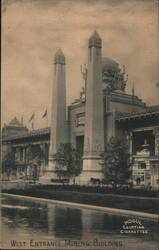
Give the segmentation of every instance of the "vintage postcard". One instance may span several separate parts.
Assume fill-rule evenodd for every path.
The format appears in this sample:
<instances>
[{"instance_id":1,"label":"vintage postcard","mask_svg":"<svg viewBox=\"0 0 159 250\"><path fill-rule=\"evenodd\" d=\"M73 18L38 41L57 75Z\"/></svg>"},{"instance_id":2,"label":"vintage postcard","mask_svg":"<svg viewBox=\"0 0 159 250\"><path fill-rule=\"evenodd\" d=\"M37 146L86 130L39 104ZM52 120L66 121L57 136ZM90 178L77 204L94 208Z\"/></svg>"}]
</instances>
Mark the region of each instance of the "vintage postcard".
<instances>
[{"instance_id":1,"label":"vintage postcard","mask_svg":"<svg viewBox=\"0 0 159 250\"><path fill-rule=\"evenodd\" d=\"M157 250L159 245L158 239L159 225L159 199L158 195L159 185L159 0L2 0L2 6L2 128L1 155L1 216L0 249L30 249L81 250L86 249L97 250L101 249L110 250Z\"/></svg>"}]
</instances>

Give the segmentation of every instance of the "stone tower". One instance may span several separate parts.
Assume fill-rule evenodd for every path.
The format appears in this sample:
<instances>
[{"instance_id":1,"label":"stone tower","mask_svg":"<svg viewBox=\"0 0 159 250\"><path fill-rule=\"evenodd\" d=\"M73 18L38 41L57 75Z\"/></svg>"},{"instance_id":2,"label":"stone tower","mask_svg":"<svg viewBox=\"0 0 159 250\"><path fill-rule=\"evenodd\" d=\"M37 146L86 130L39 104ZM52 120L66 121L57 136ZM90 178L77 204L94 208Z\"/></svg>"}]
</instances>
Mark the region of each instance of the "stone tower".
<instances>
[{"instance_id":1,"label":"stone tower","mask_svg":"<svg viewBox=\"0 0 159 250\"><path fill-rule=\"evenodd\" d=\"M84 144L83 167L82 172L80 176L80 182L87 184L91 178L97 178L101 179L103 175L102 173L101 158L101 154L104 149L104 119L103 106L102 83L102 70L101 53L102 43L101 39L96 31L95 31L89 39L88 46L88 64L87 87L86 96L85 119L85 125Z\"/></svg>"},{"instance_id":2,"label":"stone tower","mask_svg":"<svg viewBox=\"0 0 159 250\"><path fill-rule=\"evenodd\" d=\"M66 143L67 141L67 134L66 113L66 92L65 71L65 57L60 48L56 53L54 59L54 79L52 91L52 95L51 116L51 122L50 126L51 130L50 137L49 160L49 163L47 169L46 168L45 178L51 180L51 178L56 178L57 176L55 172L56 165L56 161L54 155L56 154L61 143Z\"/></svg>"}]
</instances>

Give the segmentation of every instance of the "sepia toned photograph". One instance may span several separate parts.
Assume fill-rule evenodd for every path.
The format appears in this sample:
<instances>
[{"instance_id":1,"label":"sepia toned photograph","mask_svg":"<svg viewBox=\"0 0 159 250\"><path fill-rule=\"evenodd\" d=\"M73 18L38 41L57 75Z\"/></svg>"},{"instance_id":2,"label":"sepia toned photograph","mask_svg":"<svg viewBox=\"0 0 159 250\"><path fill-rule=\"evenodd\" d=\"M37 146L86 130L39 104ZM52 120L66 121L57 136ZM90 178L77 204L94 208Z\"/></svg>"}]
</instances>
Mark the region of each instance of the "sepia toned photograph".
<instances>
[{"instance_id":1,"label":"sepia toned photograph","mask_svg":"<svg viewBox=\"0 0 159 250\"><path fill-rule=\"evenodd\" d=\"M2 0L1 5L2 22L1 71L1 159L0 234L0 249L6 250L10 249L61 250L159 250L159 84L159 0Z\"/></svg>"}]
</instances>

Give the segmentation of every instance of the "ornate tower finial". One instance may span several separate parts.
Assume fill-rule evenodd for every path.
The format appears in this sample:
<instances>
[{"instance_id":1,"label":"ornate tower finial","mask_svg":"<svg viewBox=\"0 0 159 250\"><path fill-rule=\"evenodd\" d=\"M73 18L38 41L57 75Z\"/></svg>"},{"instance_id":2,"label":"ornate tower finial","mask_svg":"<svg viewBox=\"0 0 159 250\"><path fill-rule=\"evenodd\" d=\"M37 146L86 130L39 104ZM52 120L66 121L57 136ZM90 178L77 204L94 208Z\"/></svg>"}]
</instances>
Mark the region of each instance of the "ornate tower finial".
<instances>
[{"instance_id":1,"label":"ornate tower finial","mask_svg":"<svg viewBox=\"0 0 159 250\"><path fill-rule=\"evenodd\" d=\"M95 30L91 36L90 35L88 46L89 48L94 47L101 48L102 46L102 41L100 37L96 31Z\"/></svg>"},{"instance_id":2,"label":"ornate tower finial","mask_svg":"<svg viewBox=\"0 0 159 250\"><path fill-rule=\"evenodd\" d=\"M23 124L23 115L21 118L21 124Z\"/></svg>"},{"instance_id":3,"label":"ornate tower finial","mask_svg":"<svg viewBox=\"0 0 159 250\"><path fill-rule=\"evenodd\" d=\"M81 69L80 67L82 75L85 83L85 90L86 88L87 76L88 70L86 64L82 65L81 64Z\"/></svg>"},{"instance_id":4,"label":"ornate tower finial","mask_svg":"<svg viewBox=\"0 0 159 250\"><path fill-rule=\"evenodd\" d=\"M82 67L80 67L83 78L86 82L87 78L87 74L88 70L86 64L82 65L80 66Z\"/></svg>"},{"instance_id":5,"label":"ornate tower finial","mask_svg":"<svg viewBox=\"0 0 159 250\"><path fill-rule=\"evenodd\" d=\"M123 74L125 74L125 65L123 65Z\"/></svg>"},{"instance_id":6,"label":"ornate tower finial","mask_svg":"<svg viewBox=\"0 0 159 250\"><path fill-rule=\"evenodd\" d=\"M55 65L57 63L61 64L65 64L65 57L61 49L57 49L59 50L55 53L54 61Z\"/></svg>"}]
</instances>

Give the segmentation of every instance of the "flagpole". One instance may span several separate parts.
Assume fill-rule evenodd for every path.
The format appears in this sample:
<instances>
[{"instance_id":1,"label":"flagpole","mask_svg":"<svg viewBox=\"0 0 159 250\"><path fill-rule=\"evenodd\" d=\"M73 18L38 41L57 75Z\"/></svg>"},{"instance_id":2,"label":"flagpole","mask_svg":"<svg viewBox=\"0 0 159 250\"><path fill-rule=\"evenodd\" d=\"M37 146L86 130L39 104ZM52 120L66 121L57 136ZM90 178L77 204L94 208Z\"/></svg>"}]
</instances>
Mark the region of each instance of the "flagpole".
<instances>
[{"instance_id":1,"label":"flagpole","mask_svg":"<svg viewBox=\"0 0 159 250\"><path fill-rule=\"evenodd\" d=\"M29 120L29 124L32 120L31 126L31 130L34 130L34 122L35 114L34 112Z\"/></svg>"},{"instance_id":2,"label":"flagpole","mask_svg":"<svg viewBox=\"0 0 159 250\"><path fill-rule=\"evenodd\" d=\"M133 81L132 94L132 112L134 112L134 81Z\"/></svg>"},{"instance_id":3,"label":"flagpole","mask_svg":"<svg viewBox=\"0 0 159 250\"><path fill-rule=\"evenodd\" d=\"M35 116L34 114L33 120L32 124L33 122L33 131L35 128Z\"/></svg>"},{"instance_id":4,"label":"flagpole","mask_svg":"<svg viewBox=\"0 0 159 250\"><path fill-rule=\"evenodd\" d=\"M45 123L47 128L48 126L48 117L47 108L42 117L42 119L45 118L45 122L46 121Z\"/></svg>"},{"instance_id":5,"label":"flagpole","mask_svg":"<svg viewBox=\"0 0 159 250\"><path fill-rule=\"evenodd\" d=\"M36 117L33 117L32 122L32 130L34 130L34 124L35 126L34 122L34 118Z\"/></svg>"},{"instance_id":6,"label":"flagpole","mask_svg":"<svg viewBox=\"0 0 159 250\"><path fill-rule=\"evenodd\" d=\"M32 130L34 130L34 123L32 121Z\"/></svg>"},{"instance_id":7,"label":"flagpole","mask_svg":"<svg viewBox=\"0 0 159 250\"><path fill-rule=\"evenodd\" d=\"M48 127L48 113L46 116L46 124L47 122L46 126Z\"/></svg>"}]
</instances>

